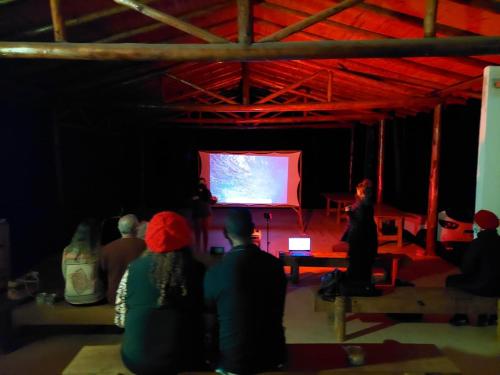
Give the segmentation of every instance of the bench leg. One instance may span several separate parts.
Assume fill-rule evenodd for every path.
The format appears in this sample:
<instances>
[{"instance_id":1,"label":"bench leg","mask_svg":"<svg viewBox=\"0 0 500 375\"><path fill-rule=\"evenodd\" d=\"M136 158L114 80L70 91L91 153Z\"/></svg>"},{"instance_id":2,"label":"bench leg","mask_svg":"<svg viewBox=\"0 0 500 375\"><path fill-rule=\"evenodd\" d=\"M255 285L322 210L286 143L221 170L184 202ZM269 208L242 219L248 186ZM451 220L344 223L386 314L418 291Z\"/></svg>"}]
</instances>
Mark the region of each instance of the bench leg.
<instances>
[{"instance_id":1,"label":"bench leg","mask_svg":"<svg viewBox=\"0 0 500 375\"><path fill-rule=\"evenodd\" d=\"M500 340L500 319L499 321L500 315L500 299L498 299L497 302L497 340Z\"/></svg>"},{"instance_id":2,"label":"bench leg","mask_svg":"<svg viewBox=\"0 0 500 375\"><path fill-rule=\"evenodd\" d=\"M339 342L343 342L345 339L345 313L346 315L345 308L345 297L341 296L337 296L335 299L334 308L334 329L336 338Z\"/></svg>"}]
</instances>

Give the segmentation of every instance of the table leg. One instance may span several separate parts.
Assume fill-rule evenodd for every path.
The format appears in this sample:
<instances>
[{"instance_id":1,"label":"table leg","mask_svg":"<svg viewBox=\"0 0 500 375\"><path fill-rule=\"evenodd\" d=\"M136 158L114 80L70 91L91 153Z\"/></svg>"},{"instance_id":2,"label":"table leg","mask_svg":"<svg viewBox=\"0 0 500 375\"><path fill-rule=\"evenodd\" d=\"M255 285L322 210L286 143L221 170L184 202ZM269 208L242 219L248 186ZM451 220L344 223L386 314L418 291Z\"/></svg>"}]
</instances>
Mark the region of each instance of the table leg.
<instances>
[{"instance_id":1,"label":"table leg","mask_svg":"<svg viewBox=\"0 0 500 375\"><path fill-rule=\"evenodd\" d=\"M300 274L299 270L299 266L298 262L294 259L291 264L290 267L291 267L290 276L291 281L293 284L297 284L299 281L299 274Z\"/></svg>"},{"instance_id":2,"label":"table leg","mask_svg":"<svg viewBox=\"0 0 500 375\"><path fill-rule=\"evenodd\" d=\"M334 304L334 329L336 337L339 342L343 342L345 339L345 306L346 300L345 302L345 297L341 296L336 296Z\"/></svg>"},{"instance_id":3,"label":"table leg","mask_svg":"<svg viewBox=\"0 0 500 375\"><path fill-rule=\"evenodd\" d=\"M500 307L500 299L498 299L497 302L497 340L500 340Z\"/></svg>"},{"instance_id":4,"label":"table leg","mask_svg":"<svg viewBox=\"0 0 500 375\"><path fill-rule=\"evenodd\" d=\"M326 216L328 217L330 214L331 201L330 198L327 197L326 200Z\"/></svg>"},{"instance_id":5,"label":"table leg","mask_svg":"<svg viewBox=\"0 0 500 375\"><path fill-rule=\"evenodd\" d=\"M338 201L336 202L337 206L336 219L336 223L338 224L340 223L341 215L341 209L342 205L340 201Z\"/></svg>"},{"instance_id":6,"label":"table leg","mask_svg":"<svg viewBox=\"0 0 500 375\"><path fill-rule=\"evenodd\" d=\"M397 244L398 248L401 248L403 245L403 219L401 216L397 221L398 228L397 237L398 235Z\"/></svg>"}]
</instances>

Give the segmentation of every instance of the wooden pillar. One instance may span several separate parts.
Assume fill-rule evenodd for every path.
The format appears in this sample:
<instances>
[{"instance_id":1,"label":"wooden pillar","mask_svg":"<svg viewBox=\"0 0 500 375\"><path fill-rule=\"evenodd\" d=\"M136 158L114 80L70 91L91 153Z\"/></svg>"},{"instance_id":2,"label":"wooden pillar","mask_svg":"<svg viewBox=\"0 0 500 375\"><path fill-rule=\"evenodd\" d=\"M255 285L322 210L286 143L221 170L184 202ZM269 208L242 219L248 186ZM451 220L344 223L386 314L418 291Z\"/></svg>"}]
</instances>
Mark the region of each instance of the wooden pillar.
<instances>
[{"instance_id":1,"label":"wooden pillar","mask_svg":"<svg viewBox=\"0 0 500 375\"><path fill-rule=\"evenodd\" d=\"M435 255L438 206L438 198L439 170L440 152L441 130L441 119L442 105L438 104L434 110L434 114L432 138L432 148L430 172L430 176L428 202L427 225L426 250L426 255Z\"/></svg>"},{"instance_id":2,"label":"wooden pillar","mask_svg":"<svg viewBox=\"0 0 500 375\"><path fill-rule=\"evenodd\" d=\"M431 37L435 37L436 31L436 22L437 12L438 0L426 0L426 12L424 18L424 35L426 38Z\"/></svg>"},{"instance_id":3,"label":"wooden pillar","mask_svg":"<svg viewBox=\"0 0 500 375\"><path fill-rule=\"evenodd\" d=\"M378 157L377 180L377 203L382 203L383 193L383 181L384 161L385 157L384 153L385 135L385 120L381 120L379 127L379 142Z\"/></svg>"},{"instance_id":4,"label":"wooden pillar","mask_svg":"<svg viewBox=\"0 0 500 375\"><path fill-rule=\"evenodd\" d=\"M349 166L349 192L352 192L353 180L353 172L354 152L354 143L355 133L355 129L354 125L351 129L350 153Z\"/></svg>"},{"instance_id":5,"label":"wooden pillar","mask_svg":"<svg viewBox=\"0 0 500 375\"><path fill-rule=\"evenodd\" d=\"M328 84L327 91L327 101L330 102L332 101L333 78L333 74L331 70L329 70L328 73L328 81L327 86Z\"/></svg>"},{"instance_id":6,"label":"wooden pillar","mask_svg":"<svg viewBox=\"0 0 500 375\"><path fill-rule=\"evenodd\" d=\"M66 30L64 20L61 9L61 0L50 0L50 4L51 14L53 24L54 36L54 40L57 42L61 42L66 41Z\"/></svg>"}]
</instances>

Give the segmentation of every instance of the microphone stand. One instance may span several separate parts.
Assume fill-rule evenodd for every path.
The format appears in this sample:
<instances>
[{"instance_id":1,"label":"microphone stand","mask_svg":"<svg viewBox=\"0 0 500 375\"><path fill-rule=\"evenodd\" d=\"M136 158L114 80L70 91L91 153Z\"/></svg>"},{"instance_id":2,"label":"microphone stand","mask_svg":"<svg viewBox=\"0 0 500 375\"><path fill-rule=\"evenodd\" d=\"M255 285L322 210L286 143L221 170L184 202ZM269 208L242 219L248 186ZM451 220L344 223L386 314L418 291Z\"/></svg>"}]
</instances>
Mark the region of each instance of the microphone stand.
<instances>
[{"instance_id":1,"label":"microphone stand","mask_svg":"<svg viewBox=\"0 0 500 375\"><path fill-rule=\"evenodd\" d=\"M269 247L270 243L269 239L270 225L270 218L268 217L266 217L266 252L269 253Z\"/></svg>"}]
</instances>

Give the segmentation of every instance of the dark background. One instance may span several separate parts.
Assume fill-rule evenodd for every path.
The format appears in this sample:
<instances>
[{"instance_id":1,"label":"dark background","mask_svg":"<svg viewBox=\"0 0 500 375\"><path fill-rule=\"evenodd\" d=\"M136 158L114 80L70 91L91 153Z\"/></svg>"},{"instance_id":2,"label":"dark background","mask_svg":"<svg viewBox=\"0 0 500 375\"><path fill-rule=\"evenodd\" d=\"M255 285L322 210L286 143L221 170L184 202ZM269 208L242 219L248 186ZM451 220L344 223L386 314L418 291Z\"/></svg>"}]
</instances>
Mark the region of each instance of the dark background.
<instances>
[{"instance_id":1,"label":"dark background","mask_svg":"<svg viewBox=\"0 0 500 375\"><path fill-rule=\"evenodd\" d=\"M350 129L229 130L196 129L179 127L173 128L140 114L120 117L120 113L102 114L89 108L58 122L62 124L60 135L63 197L58 194L53 132L54 113L45 106L38 105L35 96L27 97L19 93L0 103L2 118L0 129L0 158L2 162L0 186L0 216L8 219L11 229L12 265L14 274L23 273L50 253L60 253L69 240L76 224L83 218L89 216L101 218L126 212L135 212L144 219L160 209L173 209L185 207L197 174L198 150L299 150L303 151L302 202L303 208L317 208L325 206L320 192L348 191L350 136ZM412 117L387 120L385 151L384 201L406 211L426 214L431 144L432 112ZM474 204L480 101L471 100L467 106L447 106L443 111L441 167L439 209L453 207L472 212ZM355 124L354 185L364 177L376 178L378 127Z\"/></svg>"}]
</instances>

